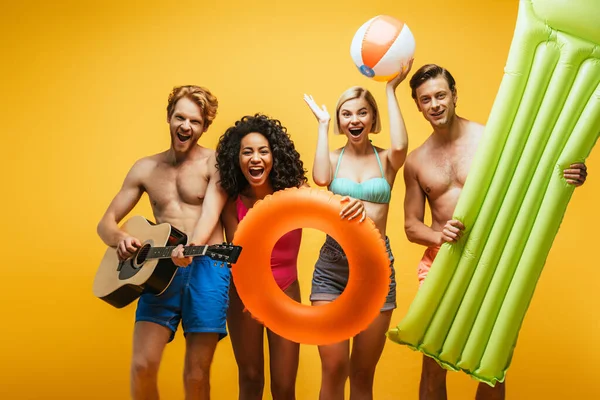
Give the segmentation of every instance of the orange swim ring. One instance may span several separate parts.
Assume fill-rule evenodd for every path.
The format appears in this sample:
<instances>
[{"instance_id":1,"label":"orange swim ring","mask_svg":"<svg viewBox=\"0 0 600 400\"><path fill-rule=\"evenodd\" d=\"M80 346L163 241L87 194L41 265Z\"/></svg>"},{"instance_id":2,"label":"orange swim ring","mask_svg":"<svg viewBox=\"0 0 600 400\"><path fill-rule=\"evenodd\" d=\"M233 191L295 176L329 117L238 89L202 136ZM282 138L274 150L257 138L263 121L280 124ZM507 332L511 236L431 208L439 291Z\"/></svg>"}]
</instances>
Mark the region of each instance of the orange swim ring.
<instances>
[{"instance_id":1,"label":"orange swim ring","mask_svg":"<svg viewBox=\"0 0 600 400\"><path fill-rule=\"evenodd\" d=\"M368 218L361 223L340 218L341 196L323 190L304 188L291 188L271 194L255 204L240 223L232 243L243 247L240 257L232 267L233 279L239 295L248 311L268 328L279 335L295 342L318 345L331 344L345 340L363 331L379 314L389 289L390 277L389 261L384 242L374 223ZM346 288L339 298L328 304L320 306L304 305L289 298L277 285L272 274L270 261L272 249L282 235L297 228L311 228L323 231L333 237L343 248L349 263L349 280Z\"/></svg>"}]
</instances>

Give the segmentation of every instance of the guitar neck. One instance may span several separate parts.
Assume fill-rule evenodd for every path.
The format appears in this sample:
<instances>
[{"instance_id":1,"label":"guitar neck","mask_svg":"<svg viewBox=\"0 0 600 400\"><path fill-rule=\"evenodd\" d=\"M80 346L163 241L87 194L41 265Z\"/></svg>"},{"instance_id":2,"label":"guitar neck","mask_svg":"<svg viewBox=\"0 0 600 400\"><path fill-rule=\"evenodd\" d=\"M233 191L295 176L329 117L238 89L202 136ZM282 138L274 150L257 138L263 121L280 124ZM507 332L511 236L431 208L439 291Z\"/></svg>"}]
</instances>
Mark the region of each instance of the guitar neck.
<instances>
[{"instance_id":1,"label":"guitar neck","mask_svg":"<svg viewBox=\"0 0 600 400\"><path fill-rule=\"evenodd\" d=\"M166 247L152 247L149 252L146 258L149 259L162 259L171 258L172 253L176 246L168 246ZM201 246L188 246L184 247L184 256L188 257L192 257L205 255L209 245L203 245Z\"/></svg>"}]
</instances>

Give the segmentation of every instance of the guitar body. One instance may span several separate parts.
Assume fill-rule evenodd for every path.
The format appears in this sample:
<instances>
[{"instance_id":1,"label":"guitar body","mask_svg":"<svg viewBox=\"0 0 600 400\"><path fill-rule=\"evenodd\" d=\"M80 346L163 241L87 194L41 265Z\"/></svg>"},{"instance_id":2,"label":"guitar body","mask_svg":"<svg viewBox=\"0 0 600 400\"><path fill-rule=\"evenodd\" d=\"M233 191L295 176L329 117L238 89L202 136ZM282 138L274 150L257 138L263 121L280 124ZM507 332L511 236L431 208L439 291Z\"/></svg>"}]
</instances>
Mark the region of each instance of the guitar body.
<instances>
[{"instance_id":1,"label":"guitar body","mask_svg":"<svg viewBox=\"0 0 600 400\"><path fill-rule=\"evenodd\" d=\"M121 228L132 236L138 238L143 245L136 255L122 263L118 258L116 249L109 247L106 251L95 277L93 288L93 294L117 308L121 308L129 304L139 297L144 291L159 295L169 286L178 268L170 259L153 259L145 260L145 250L155 247L186 245L187 235L166 223L156 225L140 216L134 216L127 220Z\"/></svg>"}]
</instances>

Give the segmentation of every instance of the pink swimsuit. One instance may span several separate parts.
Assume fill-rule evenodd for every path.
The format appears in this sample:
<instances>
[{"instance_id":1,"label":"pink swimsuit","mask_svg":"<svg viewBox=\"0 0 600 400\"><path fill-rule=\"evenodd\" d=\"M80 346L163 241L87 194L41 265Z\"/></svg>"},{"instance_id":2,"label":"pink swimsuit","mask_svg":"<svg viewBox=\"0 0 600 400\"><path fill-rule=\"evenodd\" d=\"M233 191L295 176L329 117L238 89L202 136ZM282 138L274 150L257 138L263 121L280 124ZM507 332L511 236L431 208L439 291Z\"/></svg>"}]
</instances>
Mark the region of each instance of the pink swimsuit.
<instances>
[{"instance_id":1,"label":"pink swimsuit","mask_svg":"<svg viewBox=\"0 0 600 400\"><path fill-rule=\"evenodd\" d=\"M297 261L302 233L302 229L297 229L287 233L280 238L275 245L272 251L271 260L271 265L274 278L279 287L285 291L293 282L297 280ZM236 200L236 206L238 222L244 218L248 211L246 207L239 196Z\"/></svg>"}]
</instances>

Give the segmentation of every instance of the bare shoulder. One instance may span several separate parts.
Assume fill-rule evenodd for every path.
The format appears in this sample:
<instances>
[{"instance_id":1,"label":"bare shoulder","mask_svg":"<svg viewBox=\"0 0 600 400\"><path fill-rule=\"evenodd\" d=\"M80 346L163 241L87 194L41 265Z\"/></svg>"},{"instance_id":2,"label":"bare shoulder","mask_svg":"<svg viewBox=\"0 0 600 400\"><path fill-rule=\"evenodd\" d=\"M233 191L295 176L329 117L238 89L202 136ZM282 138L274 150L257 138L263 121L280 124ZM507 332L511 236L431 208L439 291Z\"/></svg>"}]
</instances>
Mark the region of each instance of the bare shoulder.
<instances>
[{"instance_id":1,"label":"bare shoulder","mask_svg":"<svg viewBox=\"0 0 600 400\"><path fill-rule=\"evenodd\" d=\"M343 149L344 148L339 148L329 152L330 161L332 165L336 165L336 164Z\"/></svg>"},{"instance_id":2,"label":"bare shoulder","mask_svg":"<svg viewBox=\"0 0 600 400\"><path fill-rule=\"evenodd\" d=\"M204 148L203 149L203 159L206 164L208 172L209 171L216 171L217 168L216 151L212 149Z\"/></svg>"},{"instance_id":3,"label":"bare shoulder","mask_svg":"<svg viewBox=\"0 0 600 400\"><path fill-rule=\"evenodd\" d=\"M202 157L209 158L215 158L216 153L217 152L213 149L200 146L200 153Z\"/></svg>"},{"instance_id":4,"label":"bare shoulder","mask_svg":"<svg viewBox=\"0 0 600 400\"><path fill-rule=\"evenodd\" d=\"M157 166L166 161L166 153L159 153L150 156L144 157L136 161L130 170L130 174L138 176L146 176L150 174L155 170Z\"/></svg>"},{"instance_id":5,"label":"bare shoulder","mask_svg":"<svg viewBox=\"0 0 600 400\"><path fill-rule=\"evenodd\" d=\"M472 121L468 120L464 120L462 127L465 133L463 137L466 142L463 141L461 145L465 145L469 147L474 151L478 147L485 130L485 126L479 123Z\"/></svg>"},{"instance_id":6,"label":"bare shoulder","mask_svg":"<svg viewBox=\"0 0 600 400\"><path fill-rule=\"evenodd\" d=\"M404 176L410 176L415 175L416 171L419 169L420 161L423 157L423 153L427 150L423 148L424 144L411 151L407 156L404 165Z\"/></svg>"},{"instance_id":7,"label":"bare shoulder","mask_svg":"<svg viewBox=\"0 0 600 400\"><path fill-rule=\"evenodd\" d=\"M212 160L216 160L216 154L215 150L198 145L196 150L193 154L192 161L195 162L207 163Z\"/></svg>"},{"instance_id":8,"label":"bare shoulder","mask_svg":"<svg viewBox=\"0 0 600 400\"><path fill-rule=\"evenodd\" d=\"M466 129L470 136L471 135L479 138L483 135L485 128L485 126L477 122L466 120Z\"/></svg>"},{"instance_id":9,"label":"bare shoulder","mask_svg":"<svg viewBox=\"0 0 600 400\"><path fill-rule=\"evenodd\" d=\"M192 161L195 170L197 170L205 179L210 180L211 176L215 175L217 172L216 163L216 154L215 150L208 148L198 146L198 150L195 155Z\"/></svg>"},{"instance_id":10,"label":"bare shoulder","mask_svg":"<svg viewBox=\"0 0 600 400\"><path fill-rule=\"evenodd\" d=\"M385 155L388 153L390 149L383 148L373 145L373 147L377 153L380 157L381 158L385 158Z\"/></svg>"},{"instance_id":11,"label":"bare shoulder","mask_svg":"<svg viewBox=\"0 0 600 400\"><path fill-rule=\"evenodd\" d=\"M432 134L420 145L408 153L404 166L404 177L411 176L417 179L418 172L429 169L433 158L436 157L435 152L435 146Z\"/></svg>"},{"instance_id":12,"label":"bare shoulder","mask_svg":"<svg viewBox=\"0 0 600 400\"><path fill-rule=\"evenodd\" d=\"M430 135L421 145L417 147L408 154L405 164L413 166L420 163L423 159L427 157L428 153L430 153L430 149L432 145L431 142L432 138Z\"/></svg>"},{"instance_id":13,"label":"bare shoulder","mask_svg":"<svg viewBox=\"0 0 600 400\"><path fill-rule=\"evenodd\" d=\"M199 164L197 163L206 164L210 159L216 160L216 153L214 149L207 148L199 145L197 145L195 149L188 155L186 163Z\"/></svg>"}]
</instances>

